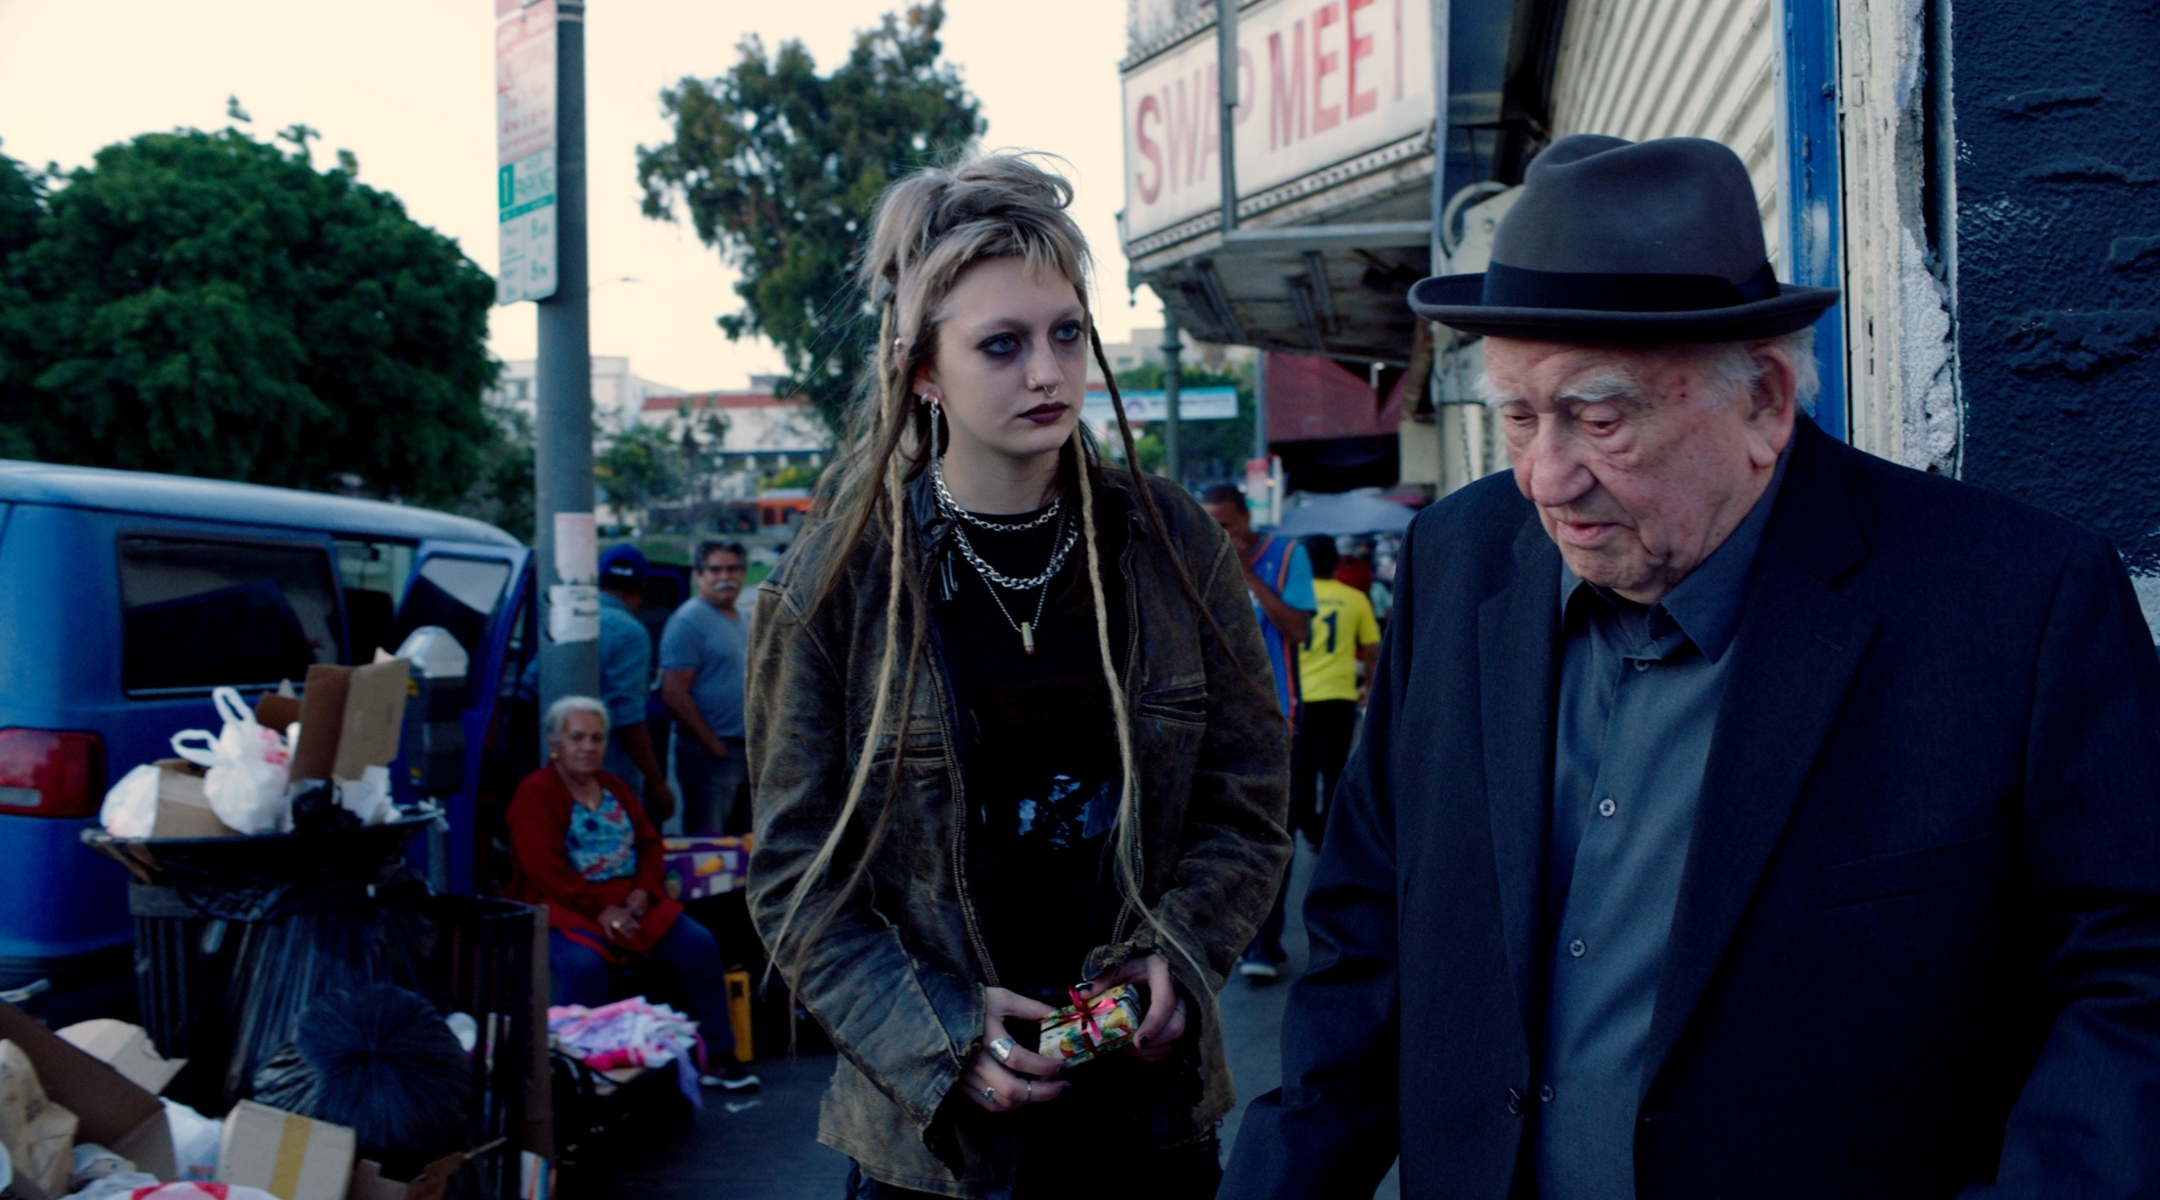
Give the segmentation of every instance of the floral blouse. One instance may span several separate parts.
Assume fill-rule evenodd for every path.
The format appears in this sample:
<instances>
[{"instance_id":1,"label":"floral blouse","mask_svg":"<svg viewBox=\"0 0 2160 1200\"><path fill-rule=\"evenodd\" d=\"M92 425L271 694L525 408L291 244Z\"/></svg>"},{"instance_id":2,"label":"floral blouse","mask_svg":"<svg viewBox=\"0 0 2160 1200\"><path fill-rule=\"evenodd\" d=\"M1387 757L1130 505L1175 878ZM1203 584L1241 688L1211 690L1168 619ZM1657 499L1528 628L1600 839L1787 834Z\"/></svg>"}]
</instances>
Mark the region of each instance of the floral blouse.
<instances>
[{"instance_id":1,"label":"floral blouse","mask_svg":"<svg viewBox=\"0 0 2160 1200\"><path fill-rule=\"evenodd\" d=\"M603 788L601 801L596 810L573 802L566 837L566 849L570 865L591 883L635 875L637 865L634 827L617 798Z\"/></svg>"}]
</instances>

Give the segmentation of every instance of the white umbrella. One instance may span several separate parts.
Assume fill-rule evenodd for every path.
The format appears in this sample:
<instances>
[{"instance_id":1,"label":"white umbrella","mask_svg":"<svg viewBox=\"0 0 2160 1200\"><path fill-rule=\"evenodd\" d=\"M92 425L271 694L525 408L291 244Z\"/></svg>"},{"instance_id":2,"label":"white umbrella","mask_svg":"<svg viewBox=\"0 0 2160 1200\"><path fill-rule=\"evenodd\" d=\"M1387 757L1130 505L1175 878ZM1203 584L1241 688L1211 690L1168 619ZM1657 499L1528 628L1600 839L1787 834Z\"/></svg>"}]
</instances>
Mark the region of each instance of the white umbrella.
<instances>
[{"instance_id":1,"label":"white umbrella","mask_svg":"<svg viewBox=\"0 0 2160 1200\"><path fill-rule=\"evenodd\" d=\"M1415 514L1408 506L1368 493L1344 493L1318 496L1285 514L1275 532L1292 538L1316 535L1350 536L1403 531Z\"/></svg>"}]
</instances>

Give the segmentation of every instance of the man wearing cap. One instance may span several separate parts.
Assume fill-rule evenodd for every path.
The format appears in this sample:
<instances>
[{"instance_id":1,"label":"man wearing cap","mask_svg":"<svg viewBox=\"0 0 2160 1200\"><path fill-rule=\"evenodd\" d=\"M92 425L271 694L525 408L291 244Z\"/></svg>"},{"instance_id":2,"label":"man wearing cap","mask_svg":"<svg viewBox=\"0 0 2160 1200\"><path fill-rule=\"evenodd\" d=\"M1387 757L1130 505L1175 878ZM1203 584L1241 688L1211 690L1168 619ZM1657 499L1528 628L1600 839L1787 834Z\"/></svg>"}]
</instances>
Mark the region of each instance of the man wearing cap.
<instances>
[{"instance_id":1,"label":"man wearing cap","mask_svg":"<svg viewBox=\"0 0 2160 1200\"><path fill-rule=\"evenodd\" d=\"M647 813L656 824L664 822L675 812L674 798L653 745L647 721L647 703L653 684L651 637L635 614L642 604L648 561L635 546L618 545L605 552L599 560L601 699L608 709L610 730L602 769L620 777L642 796Z\"/></svg>"},{"instance_id":2,"label":"man wearing cap","mask_svg":"<svg viewBox=\"0 0 2160 1200\"><path fill-rule=\"evenodd\" d=\"M1661 1197L2155 1196L2160 1190L2160 663L2123 565L2097 535L1979 489L1891 465L1836 443L1800 412L1816 390L1811 326L1837 294L1775 281L1745 167L1716 142L1569 136L1534 161L1482 275L1424 279L1410 294L1418 315L1485 338L1486 397L1503 424L1513 471L1454 492L1410 526L1364 737L1335 800L1305 911L1313 958L1284 1015L1283 1086L1250 1106L1221 1194L1228 1197L1366 1196L1399 1156L1403 1195L1590 1200Z\"/></svg>"}]
</instances>

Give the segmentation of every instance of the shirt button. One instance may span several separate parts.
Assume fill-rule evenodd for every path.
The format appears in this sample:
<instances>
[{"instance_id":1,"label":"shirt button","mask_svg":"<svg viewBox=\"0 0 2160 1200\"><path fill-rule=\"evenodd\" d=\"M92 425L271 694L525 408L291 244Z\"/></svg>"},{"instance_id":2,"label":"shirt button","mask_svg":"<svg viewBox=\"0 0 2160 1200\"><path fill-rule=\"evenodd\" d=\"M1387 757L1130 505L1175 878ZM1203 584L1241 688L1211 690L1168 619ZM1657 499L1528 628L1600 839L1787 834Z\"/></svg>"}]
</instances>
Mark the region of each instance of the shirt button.
<instances>
[{"instance_id":1,"label":"shirt button","mask_svg":"<svg viewBox=\"0 0 2160 1200\"><path fill-rule=\"evenodd\" d=\"M1582 958L1586 953L1587 947L1583 940L1575 939L1570 942L1567 948L1570 955L1576 958Z\"/></svg>"},{"instance_id":2,"label":"shirt button","mask_svg":"<svg viewBox=\"0 0 2160 1200\"><path fill-rule=\"evenodd\" d=\"M1638 672L1646 671L1651 666L1651 661L1644 659L1633 660L1634 669Z\"/></svg>"},{"instance_id":3,"label":"shirt button","mask_svg":"<svg viewBox=\"0 0 2160 1200\"><path fill-rule=\"evenodd\" d=\"M1611 797L1606 797L1599 802L1597 809L1600 816L1609 818L1615 815L1617 808L1616 802Z\"/></svg>"},{"instance_id":4,"label":"shirt button","mask_svg":"<svg viewBox=\"0 0 2160 1200\"><path fill-rule=\"evenodd\" d=\"M1541 1086L1539 1090L1539 1098L1541 1102L1548 1103L1554 1101L1555 1093L1553 1087L1549 1084Z\"/></svg>"},{"instance_id":5,"label":"shirt button","mask_svg":"<svg viewBox=\"0 0 2160 1200\"><path fill-rule=\"evenodd\" d=\"M1506 1108L1510 1115L1520 1115L1523 1105L1523 1098L1520 1092L1511 1087L1506 1090Z\"/></svg>"}]
</instances>

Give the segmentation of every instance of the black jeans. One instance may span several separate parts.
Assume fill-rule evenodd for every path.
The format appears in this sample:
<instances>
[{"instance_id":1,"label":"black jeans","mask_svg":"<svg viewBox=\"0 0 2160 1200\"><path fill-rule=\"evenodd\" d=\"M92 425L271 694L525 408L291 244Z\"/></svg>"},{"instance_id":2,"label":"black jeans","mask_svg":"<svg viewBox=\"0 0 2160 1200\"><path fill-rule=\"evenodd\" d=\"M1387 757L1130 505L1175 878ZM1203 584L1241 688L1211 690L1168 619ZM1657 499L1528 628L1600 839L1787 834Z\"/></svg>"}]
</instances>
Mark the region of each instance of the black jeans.
<instances>
[{"instance_id":1,"label":"black jeans","mask_svg":"<svg viewBox=\"0 0 2160 1200\"><path fill-rule=\"evenodd\" d=\"M1119 1154L1105 1148L1084 1151L1067 1138L1055 1139L1055 1130L1045 1130L1051 1136L1031 1136L1024 1130L1012 1200L1213 1200L1222 1178L1219 1144L1213 1136L1196 1145ZM890 1186L867 1177L857 1165L851 1164L846 1200L938 1200L929 1194Z\"/></svg>"},{"instance_id":2,"label":"black jeans","mask_svg":"<svg viewBox=\"0 0 2160 1200\"><path fill-rule=\"evenodd\" d=\"M1303 832L1316 849L1321 843L1326 811L1349 756L1357 724L1357 708L1355 700L1307 701L1303 708L1293 751L1289 827L1292 832Z\"/></svg>"}]
</instances>

